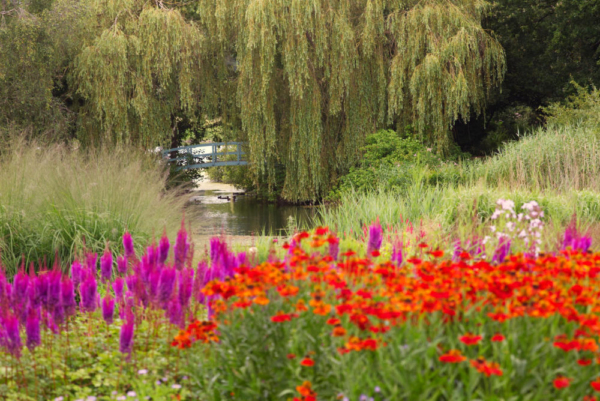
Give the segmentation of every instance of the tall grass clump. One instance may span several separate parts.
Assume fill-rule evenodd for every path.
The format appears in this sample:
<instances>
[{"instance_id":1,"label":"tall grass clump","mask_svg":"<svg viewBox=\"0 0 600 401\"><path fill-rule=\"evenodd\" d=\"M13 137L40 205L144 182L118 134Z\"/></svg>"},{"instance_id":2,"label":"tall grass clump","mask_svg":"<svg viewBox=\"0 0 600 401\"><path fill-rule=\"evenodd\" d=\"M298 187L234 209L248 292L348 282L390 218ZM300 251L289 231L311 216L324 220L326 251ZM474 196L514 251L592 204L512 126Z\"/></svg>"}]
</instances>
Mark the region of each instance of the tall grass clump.
<instances>
[{"instance_id":1,"label":"tall grass clump","mask_svg":"<svg viewBox=\"0 0 600 401\"><path fill-rule=\"evenodd\" d=\"M138 244L146 244L154 234L160 235L164 226L170 231L178 226L185 200L174 192L165 191L166 174L156 158L139 150L129 149L101 149L83 150L73 146L56 144L42 147L37 144L14 140L0 155L0 250L9 275L13 274L23 259L27 264L44 260L51 266L56 256L64 263L72 261L77 252L86 249L93 252L101 252L108 244L113 251L120 251L120 239L125 231L129 231Z\"/></svg>"},{"instance_id":2,"label":"tall grass clump","mask_svg":"<svg viewBox=\"0 0 600 401\"><path fill-rule=\"evenodd\" d=\"M498 153L485 161L471 165L470 177L472 181L483 180L488 186L503 187L514 189L545 190L549 189L561 192L575 190L600 190L600 129L586 124L576 125L551 125L545 128L541 128L516 142L507 143Z\"/></svg>"}]
</instances>

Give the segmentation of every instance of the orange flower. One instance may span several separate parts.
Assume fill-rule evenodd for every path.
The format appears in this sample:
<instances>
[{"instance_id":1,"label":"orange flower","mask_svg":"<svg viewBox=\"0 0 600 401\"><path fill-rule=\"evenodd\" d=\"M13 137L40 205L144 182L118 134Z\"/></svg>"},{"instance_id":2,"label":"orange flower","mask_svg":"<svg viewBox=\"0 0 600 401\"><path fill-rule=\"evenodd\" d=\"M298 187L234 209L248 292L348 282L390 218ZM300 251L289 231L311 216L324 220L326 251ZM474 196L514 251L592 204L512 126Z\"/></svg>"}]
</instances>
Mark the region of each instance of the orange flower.
<instances>
[{"instance_id":1,"label":"orange flower","mask_svg":"<svg viewBox=\"0 0 600 401\"><path fill-rule=\"evenodd\" d=\"M470 361L471 365L477 369L480 373L484 374L488 377L493 375L502 376L503 373L499 366L499 364L494 362L487 362L483 357L479 357L478 359Z\"/></svg>"},{"instance_id":2,"label":"orange flower","mask_svg":"<svg viewBox=\"0 0 600 401\"><path fill-rule=\"evenodd\" d=\"M344 328L340 325L339 325L335 327L332 333L333 336L336 337L342 337L346 335L346 329Z\"/></svg>"},{"instance_id":3,"label":"orange flower","mask_svg":"<svg viewBox=\"0 0 600 401\"><path fill-rule=\"evenodd\" d=\"M304 397L314 396L317 394L312 390L312 386L310 381L304 381L301 385L296 387L296 389L300 395Z\"/></svg>"},{"instance_id":4,"label":"orange flower","mask_svg":"<svg viewBox=\"0 0 600 401\"><path fill-rule=\"evenodd\" d=\"M491 338L492 343L493 342L501 342L505 340L505 338L502 334L498 333Z\"/></svg>"},{"instance_id":5,"label":"orange flower","mask_svg":"<svg viewBox=\"0 0 600 401\"><path fill-rule=\"evenodd\" d=\"M479 343L481 341L482 337L481 335L474 335L470 333L467 333L459 338L459 340L468 346L475 345Z\"/></svg>"},{"instance_id":6,"label":"orange flower","mask_svg":"<svg viewBox=\"0 0 600 401\"><path fill-rule=\"evenodd\" d=\"M568 387L570 384L570 379L563 376L559 376L554 380L553 384L556 389L560 389Z\"/></svg>"},{"instance_id":7,"label":"orange flower","mask_svg":"<svg viewBox=\"0 0 600 401\"><path fill-rule=\"evenodd\" d=\"M270 302L268 298L263 295L261 295L257 297L252 301L256 304L263 306L267 305Z\"/></svg>"},{"instance_id":8,"label":"orange flower","mask_svg":"<svg viewBox=\"0 0 600 401\"><path fill-rule=\"evenodd\" d=\"M300 362L301 366L311 367L314 366L315 361L308 357L306 357Z\"/></svg>"},{"instance_id":9,"label":"orange flower","mask_svg":"<svg viewBox=\"0 0 600 401\"><path fill-rule=\"evenodd\" d=\"M307 307L305 302L304 299L301 299L297 301L296 306L296 311L299 312L303 312L308 310L308 307Z\"/></svg>"},{"instance_id":10,"label":"orange flower","mask_svg":"<svg viewBox=\"0 0 600 401\"><path fill-rule=\"evenodd\" d=\"M439 360L444 363L458 363L462 362L466 360L466 357L463 356L459 350L453 349L439 357Z\"/></svg>"}]
</instances>

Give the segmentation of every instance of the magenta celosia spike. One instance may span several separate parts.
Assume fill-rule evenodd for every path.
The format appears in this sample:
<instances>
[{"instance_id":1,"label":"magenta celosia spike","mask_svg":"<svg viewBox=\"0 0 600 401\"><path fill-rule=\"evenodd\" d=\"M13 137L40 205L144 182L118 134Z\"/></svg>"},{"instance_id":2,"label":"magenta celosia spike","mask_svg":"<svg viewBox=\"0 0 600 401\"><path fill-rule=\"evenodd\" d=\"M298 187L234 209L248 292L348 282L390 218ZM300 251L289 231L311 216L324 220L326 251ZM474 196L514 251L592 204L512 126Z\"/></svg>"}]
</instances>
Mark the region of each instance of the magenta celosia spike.
<instances>
[{"instance_id":1,"label":"magenta celosia spike","mask_svg":"<svg viewBox=\"0 0 600 401\"><path fill-rule=\"evenodd\" d=\"M120 352L126 354L131 354L133 346L134 330L134 325L133 321L128 321L121 326L120 335Z\"/></svg>"},{"instance_id":2,"label":"magenta celosia spike","mask_svg":"<svg viewBox=\"0 0 600 401\"><path fill-rule=\"evenodd\" d=\"M192 293L194 274L194 270L186 268L181 271L179 275L179 285L178 294L179 302L183 309L187 308Z\"/></svg>"},{"instance_id":3,"label":"magenta celosia spike","mask_svg":"<svg viewBox=\"0 0 600 401\"><path fill-rule=\"evenodd\" d=\"M62 275L59 270L54 270L48 273L48 284L47 307L48 310L52 310L60 307L61 293L61 281Z\"/></svg>"},{"instance_id":4,"label":"magenta celosia spike","mask_svg":"<svg viewBox=\"0 0 600 401\"><path fill-rule=\"evenodd\" d=\"M81 303L81 307L82 311L92 312L96 310L97 296L97 285L96 281L93 277L89 277L81 283L80 289Z\"/></svg>"},{"instance_id":5,"label":"magenta celosia spike","mask_svg":"<svg viewBox=\"0 0 600 401\"><path fill-rule=\"evenodd\" d=\"M115 293L115 295L118 299L122 299L123 297L124 284L124 280L120 277L117 277L113 283L112 282L112 287Z\"/></svg>"},{"instance_id":6,"label":"magenta celosia spike","mask_svg":"<svg viewBox=\"0 0 600 401\"><path fill-rule=\"evenodd\" d=\"M67 277L62 279L61 286L61 302L63 309L64 307L65 312L68 316L72 315L76 312L76 308L75 293L73 282L70 278Z\"/></svg>"},{"instance_id":7,"label":"magenta celosia spike","mask_svg":"<svg viewBox=\"0 0 600 401\"><path fill-rule=\"evenodd\" d=\"M184 266L187 257L189 252L190 244L188 240L188 235L184 225L184 221L182 219L181 227L177 235L176 241L174 247L174 265L176 270L181 270Z\"/></svg>"},{"instance_id":8,"label":"magenta celosia spike","mask_svg":"<svg viewBox=\"0 0 600 401\"><path fill-rule=\"evenodd\" d=\"M181 327L183 327L183 320L182 308L180 304L178 299L175 298L169 302L167 310L167 314L170 322L174 325Z\"/></svg>"},{"instance_id":9,"label":"magenta celosia spike","mask_svg":"<svg viewBox=\"0 0 600 401\"><path fill-rule=\"evenodd\" d=\"M510 252L511 244L511 240L507 238L501 238L498 246L494 253L494 254L492 258L492 262L498 263L502 263L506 257Z\"/></svg>"},{"instance_id":10,"label":"magenta celosia spike","mask_svg":"<svg viewBox=\"0 0 600 401\"><path fill-rule=\"evenodd\" d=\"M19 323L18 319L14 316L10 315L3 319L3 324L6 336L5 341L5 345L9 353L18 358L20 357L22 345L20 334Z\"/></svg>"},{"instance_id":11,"label":"magenta celosia spike","mask_svg":"<svg viewBox=\"0 0 600 401\"><path fill-rule=\"evenodd\" d=\"M159 242L158 251L158 263L160 264L164 264L168 257L168 255L170 247L170 243L165 231Z\"/></svg>"},{"instance_id":12,"label":"magenta celosia spike","mask_svg":"<svg viewBox=\"0 0 600 401\"><path fill-rule=\"evenodd\" d=\"M161 271L158 271L158 270L151 273L148 281L149 283L148 288L148 292L151 299L157 299L157 296L160 279L161 275Z\"/></svg>"},{"instance_id":13,"label":"magenta celosia spike","mask_svg":"<svg viewBox=\"0 0 600 401\"><path fill-rule=\"evenodd\" d=\"M76 260L72 263L71 268L71 277L73 281L74 287L77 288L82 280L81 276L82 272L82 267L79 261Z\"/></svg>"},{"instance_id":14,"label":"magenta celosia spike","mask_svg":"<svg viewBox=\"0 0 600 401\"><path fill-rule=\"evenodd\" d=\"M48 292L49 278L47 273L37 276L36 283L36 289L38 300L40 304L46 306L47 304Z\"/></svg>"},{"instance_id":15,"label":"magenta celosia spike","mask_svg":"<svg viewBox=\"0 0 600 401\"><path fill-rule=\"evenodd\" d=\"M394 244L392 251L391 259L397 266L401 266L403 262L403 243L399 242L398 242Z\"/></svg>"},{"instance_id":16,"label":"magenta celosia spike","mask_svg":"<svg viewBox=\"0 0 600 401\"><path fill-rule=\"evenodd\" d=\"M14 277L12 295L13 293L13 300L15 304L22 305L27 304L27 296L28 292L27 291L29 283L29 277L22 268Z\"/></svg>"},{"instance_id":17,"label":"magenta celosia spike","mask_svg":"<svg viewBox=\"0 0 600 401\"><path fill-rule=\"evenodd\" d=\"M97 253L88 253L86 256L86 265L87 269L95 275L96 270L97 266L97 261L98 257Z\"/></svg>"},{"instance_id":18,"label":"magenta celosia spike","mask_svg":"<svg viewBox=\"0 0 600 401\"><path fill-rule=\"evenodd\" d=\"M41 339L40 320L39 313L32 309L29 311L27 319L26 318L25 329L27 338L26 342L26 346L32 351L41 344Z\"/></svg>"},{"instance_id":19,"label":"magenta celosia spike","mask_svg":"<svg viewBox=\"0 0 600 401\"><path fill-rule=\"evenodd\" d=\"M127 259L123 256L118 256L117 259L117 268L118 272L122 275L125 275L127 272Z\"/></svg>"},{"instance_id":20,"label":"magenta celosia spike","mask_svg":"<svg viewBox=\"0 0 600 401\"><path fill-rule=\"evenodd\" d=\"M367 249L367 254L370 255L374 251L378 251L381 247L383 236L383 231L381 226L378 222L369 226L369 237Z\"/></svg>"},{"instance_id":21,"label":"magenta celosia spike","mask_svg":"<svg viewBox=\"0 0 600 401\"><path fill-rule=\"evenodd\" d=\"M127 289L132 292L135 292L136 284L137 286L138 277L134 275L129 275L131 276L127 276L125 280L127 285Z\"/></svg>"},{"instance_id":22,"label":"magenta celosia spike","mask_svg":"<svg viewBox=\"0 0 600 401\"><path fill-rule=\"evenodd\" d=\"M588 251L591 246L592 241L591 237L587 236L583 236L578 239L576 246L574 247L579 250L583 253L589 252Z\"/></svg>"},{"instance_id":23,"label":"magenta celosia spike","mask_svg":"<svg viewBox=\"0 0 600 401\"><path fill-rule=\"evenodd\" d=\"M134 246L133 241L131 234L127 231L123 234L123 244L125 256L128 259L135 256Z\"/></svg>"},{"instance_id":24,"label":"magenta celosia spike","mask_svg":"<svg viewBox=\"0 0 600 401\"><path fill-rule=\"evenodd\" d=\"M329 242L329 246L328 253L330 257L334 260L337 260L339 255L339 239L335 238Z\"/></svg>"},{"instance_id":25,"label":"magenta celosia spike","mask_svg":"<svg viewBox=\"0 0 600 401\"><path fill-rule=\"evenodd\" d=\"M110 296L110 294L107 294L102 300L102 314L103 318L107 325L113 324L114 314L115 299Z\"/></svg>"},{"instance_id":26,"label":"magenta celosia spike","mask_svg":"<svg viewBox=\"0 0 600 401\"><path fill-rule=\"evenodd\" d=\"M245 252L241 252L237 255L236 260L236 267L239 267L246 264L247 257Z\"/></svg>"},{"instance_id":27,"label":"magenta celosia spike","mask_svg":"<svg viewBox=\"0 0 600 401\"><path fill-rule=\"evenodd\" d=\"M193 287L192 292L197 302L202 303L204 302L204 296L201 292L201 290L205 285L204 281L208 267L206 261L199 261L197 269L194 278Z\"/></svg>"},{"instance_id":28,"label":"magenta celosia spike","mask_svg":"<svg viewBox=\"0 0 600 401\"><path fill-rule=\"evenodd\" d=\"M171 297L174 287L176 278L176 270L172 268L166 268L161 271L158 287L158 292L157 296L159 304L165 307L167 303Z\"/></svg>"},{"instance_id":29,"label":"magenta celosia spike","mask_svg":"<svg viewBox=\"0 0 600 401\"><path fill-rule=\"evenodd\" d=\"M111 280L112 276L112 272L113 258L112 254L107 248L104 253L100 259L100 264L101 276L102 280L106 282Z\"/></svg>"},{"instance_id":30,"label":"magenta celosia spike","mask_svg":"<svg viewBox=\"0 0 600 401\"><path fill-rule=\"evenodd\" d=\"M51 312L53 320L57 325L60 325L64 322L65 314L64 308L60 304L57 306L53 307L53 308Z\"/></svg>"}]
</instances>

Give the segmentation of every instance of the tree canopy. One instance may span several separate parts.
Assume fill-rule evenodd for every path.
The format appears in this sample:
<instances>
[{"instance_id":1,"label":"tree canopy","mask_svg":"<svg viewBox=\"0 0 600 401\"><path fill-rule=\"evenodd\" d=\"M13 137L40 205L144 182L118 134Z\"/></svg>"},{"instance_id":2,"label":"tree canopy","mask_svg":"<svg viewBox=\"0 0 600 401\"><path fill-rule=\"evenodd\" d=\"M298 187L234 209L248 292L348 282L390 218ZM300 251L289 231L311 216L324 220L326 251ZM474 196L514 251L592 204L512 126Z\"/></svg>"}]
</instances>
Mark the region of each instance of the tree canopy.
<instances>
[{"instance_id":1,"label":"tree canopy","mask_svg":"<svg viewBox=\"0 0 600 401\"><path fill-rule=\"evenodd\" d=\"M234 139L248 140L253 178L270 186L275 182L275 169L286 170L282 196L293 201L316 199L326 193L336 179L359 161L364 136L384 127L403 132L409 127L418 139L444 153L451 142L449 132L455 122L483 112L492 91L501 84L505 69L504 50L494 36L480 26L489 4L479 0L211 0L184 3L150 2L143 0L40 0L9 10L4 1L0 37L0 85L3 105L0 116L4 121L32 124L47 132L47 123L59 121L65 129L85 143L135 143L146 147L168 144L182 125L193 126L218 117Z\"/></svg>"},{"instance_id":2,"label":"tree canopy","mask_svg":"<svg viewBox=\"0 0 600 401\"><path fill-rule=\"evenodd\" d=\"M252 0L199 0L199 13L202 27L209 38L205 55L216 57L215 70L223 70L230 60L234 60L232 71L224 75L225 83L221 98L228 98L234 89L238 100L234 116L240 120L242 130L248 137L254 174L272 178L276 163L285 164L286 174L283 196L294 201L317 198L329 189L331 180L354 164L360 156L359 148L366 134L382 127L391 126L401 131L410 124L418 136L444 153L450 142L448 132L458 118L469 119L472 112L482 113L491 90L501 83L505 69L504 52L499 43L480 26L487 3L471 0L348 0L344 1L316 0L309 2L297 0L258 1Z\"/></svg>"}]
</instances>

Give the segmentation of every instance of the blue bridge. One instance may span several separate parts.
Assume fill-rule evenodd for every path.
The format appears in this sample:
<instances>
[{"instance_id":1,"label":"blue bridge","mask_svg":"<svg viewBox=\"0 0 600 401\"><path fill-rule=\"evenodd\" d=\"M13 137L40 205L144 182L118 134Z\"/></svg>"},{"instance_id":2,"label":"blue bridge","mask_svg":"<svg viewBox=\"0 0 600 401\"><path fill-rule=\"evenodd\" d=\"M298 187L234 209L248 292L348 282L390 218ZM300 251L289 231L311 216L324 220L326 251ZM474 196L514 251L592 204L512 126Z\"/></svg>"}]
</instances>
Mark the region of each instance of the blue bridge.
<instances>
[{"instance_id":1,"label":"blue bridge","mask_svg":"<svg viewBox=\"0 0 600 401\"><path fill-rule=\"evenodd\" d=\"M162 151L163 158L169 163L176 163L178 170L196 169L221 166L231 166L246 165L249 163L244 159L245 153L242 149L243 142L219 142L217 143L208 143L175 148Z\"/></svg>"}]
</instances>

